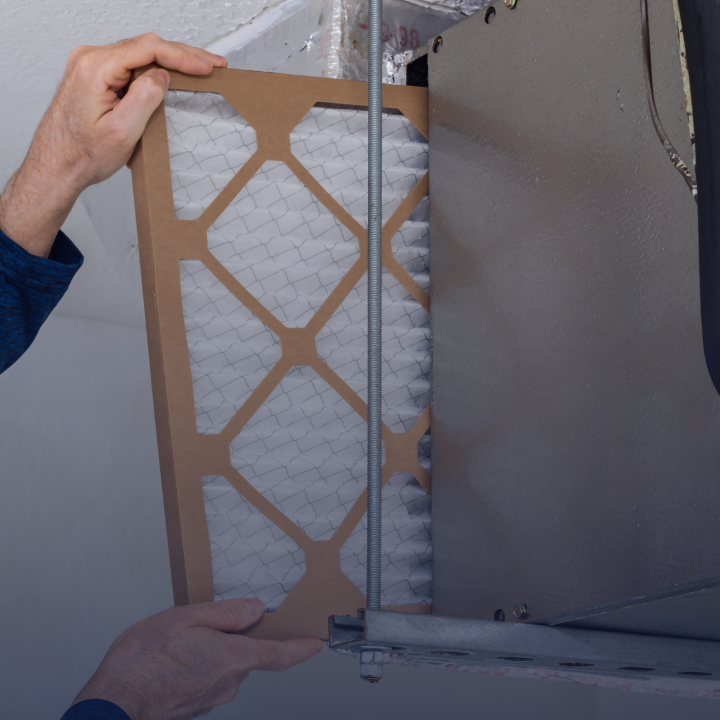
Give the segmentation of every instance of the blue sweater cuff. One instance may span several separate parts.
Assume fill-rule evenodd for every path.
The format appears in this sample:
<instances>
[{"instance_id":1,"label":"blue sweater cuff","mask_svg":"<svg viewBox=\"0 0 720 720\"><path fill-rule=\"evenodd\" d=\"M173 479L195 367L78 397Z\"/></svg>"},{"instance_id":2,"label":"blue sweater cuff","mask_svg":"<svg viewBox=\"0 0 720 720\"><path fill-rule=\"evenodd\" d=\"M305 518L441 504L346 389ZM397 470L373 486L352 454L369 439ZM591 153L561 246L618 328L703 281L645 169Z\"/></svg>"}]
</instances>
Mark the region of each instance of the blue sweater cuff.
<instances>
[{"instance_id":1,"label":"blue sweater cuff","mask_svg":"<svg viewBox=\"0 0 720 720\"><path fill-rule=\"evenodd\" d=\"M22 282L26 286L39 286L45 289L66 288L83 263L83 255L61 230L56 237L48 258L33 255L12 240L0 230L0 256L2 260L0 271L6 281Z\"/></svg>"},{"instance_id":2,"label":"blue sweater cuff","mask_svg":"<svg viewBox=\"0 0 720 720\"><path fill-rule=\"evenodd\" d=\"M94 699L83 701L74 705L62 716L61 720L132 720L123 710L113 703L105 700Z\"/></svg>"},{"instance_id":3,"label":"blue sweater cuff","mask_svg":"<svg viewBox=\"0 0 720 720\"><path fill-rule=\"evenodd\" d=\"M29 253L0 231L0 373L11 366L25 351L33 341L42 325L64 294L83 261L83 256L63 232L59 232L47 259Z\"/></svg>"}]
</instances>

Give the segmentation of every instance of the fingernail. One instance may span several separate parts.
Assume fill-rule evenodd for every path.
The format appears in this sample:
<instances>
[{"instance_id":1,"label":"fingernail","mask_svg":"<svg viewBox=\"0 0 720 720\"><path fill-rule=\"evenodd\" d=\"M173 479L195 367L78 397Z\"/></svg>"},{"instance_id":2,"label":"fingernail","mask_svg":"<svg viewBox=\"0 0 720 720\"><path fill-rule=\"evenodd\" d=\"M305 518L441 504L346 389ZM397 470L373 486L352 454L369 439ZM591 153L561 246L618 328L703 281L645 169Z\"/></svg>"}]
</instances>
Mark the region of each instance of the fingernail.
<instances>
[{"instance_id":1,"label":"fingernail","mask_svg":"<svg viewBox=\"0 0 720 720\"><path fill-rule=\"evenodd\" d=\"M227 58L223 57L225 56L215 54L214 57L220 61L223 62L227 62Z\"/></svg>"},{"instance_id":2,"label":"fingernail","mask_svg":"<svg viewBox=\"0 0 720 720\"><path fill-rule=\"evenodd\" d=\"M168 72L162 69L158 68L150 71L150 75L151 74L161 79L166 89L169 87L170 79Z\"/></svg>"},{"instance_id":3,"label":"fingernail","mask_svg":"<svg viewBox=\"0 0 720 720\"><path fill-rule=\"evenodd\" d=\"M256 598L248 598L243 600L251 615L258 616L262 614L264 610L264 605L262 601Z\"/></svg>"}]
</instances>

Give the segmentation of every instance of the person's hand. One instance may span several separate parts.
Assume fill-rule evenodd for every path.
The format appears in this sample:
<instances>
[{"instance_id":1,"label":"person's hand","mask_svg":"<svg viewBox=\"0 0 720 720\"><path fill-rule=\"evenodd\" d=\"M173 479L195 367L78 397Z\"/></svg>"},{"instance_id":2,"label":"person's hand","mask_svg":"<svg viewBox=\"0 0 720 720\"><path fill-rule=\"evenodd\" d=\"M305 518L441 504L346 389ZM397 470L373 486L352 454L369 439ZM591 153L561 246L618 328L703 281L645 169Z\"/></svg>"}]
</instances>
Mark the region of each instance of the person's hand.
<instances>
[{"instance_id":1,"label":"person's hand","mask_svg":"<svg viewBox=\"0 0 720 720\"><path fill-rule=\"evenodd\" d=\"M282 641L256 640L240 635L228 634L240 631L256 623L263 613L263 603L256 599L228 600L172 608L137 623L121 634L111 646L97 671L76 698L73 704L90 699L108 700L124 710L132 720L183 720L206 714L214 707L231 701L237 693L240 684L251 670L282 671L308 659L321 650L322 641L310 638Z\"/></svg>"},{"instance_id":2,"label":"person's hand","mask_svg":"<svg viewBox=\"0 0 720 720\"><path fill-rule=\"evenodd\" d=\"M149 69L127 87L133 70L153 63L189 74L206 75L215 67L226 67L226 59L201 49L166 41L151 33L103 47L82 46L73 50L56 94L39 125L25 160L0 197L0 229L17 243L33 254L47 257L56 235L82 190L109 177L127 163L151 115L161 102L168 88L169 74L162 68Z\"/></svg>"}]
</instances>

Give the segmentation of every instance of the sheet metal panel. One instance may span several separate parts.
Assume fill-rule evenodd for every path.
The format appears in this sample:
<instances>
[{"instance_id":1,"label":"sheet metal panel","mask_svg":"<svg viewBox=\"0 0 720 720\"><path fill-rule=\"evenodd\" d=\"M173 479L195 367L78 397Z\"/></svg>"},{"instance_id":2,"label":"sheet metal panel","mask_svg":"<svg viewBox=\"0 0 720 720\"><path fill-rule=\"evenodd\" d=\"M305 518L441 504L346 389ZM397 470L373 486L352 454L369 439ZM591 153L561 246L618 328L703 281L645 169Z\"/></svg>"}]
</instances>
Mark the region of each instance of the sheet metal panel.
<instances>
[{"instance_id":1,"label":"sheet metal panel","mask_svg":"<svg viewBox=\"0 0 720 720\"><path fill-rule=\"evenodd\" d=\"M631 605L591 616L581 620L564 624L566 626L618 632L627 632L706 640L720 641L720 618L717 611L720 606L720 589L718 587Z\"/></svg>"},{"instance_id":2,"label":"sheet metal panel","mask_svg":"<svg viewBox=\"0 0 720 720\"><path fill-rule=\"evenodd\" d=\"M510 621L514 605L528 604L527 622L594 613L591 609L692 587L717 585L720 571L720 407L703 355L698 279L697 208L683 180L671 164L653 129L644 91L638 4L519 1L514 11L497 2L494 22L487 24L481 12L444 33L442 48L429 57L433 370L433 481L434 613L491 620L499 608ZM691 155L675 21L670 0L650 0L650 25L658 111L670 138L687 161Z\"/></svg>"}]
</instances>

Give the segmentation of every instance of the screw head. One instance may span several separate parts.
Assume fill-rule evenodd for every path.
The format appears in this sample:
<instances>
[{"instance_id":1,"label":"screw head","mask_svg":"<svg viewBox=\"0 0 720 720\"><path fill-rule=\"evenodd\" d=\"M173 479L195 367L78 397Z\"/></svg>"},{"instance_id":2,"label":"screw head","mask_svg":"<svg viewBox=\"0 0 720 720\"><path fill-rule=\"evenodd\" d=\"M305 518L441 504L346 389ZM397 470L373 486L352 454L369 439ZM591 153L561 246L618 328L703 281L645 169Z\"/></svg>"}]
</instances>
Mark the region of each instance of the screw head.
<instances>
[{"instance_id":1,"label":"screw head","mask_svg":"<svg viewBox=\"0 0 720 720\"><path fill-rule=\"evenodd\" d=\"M507 8L512 9L516 7L517 1L518 0L504 0L505 4Z\"/></svg>"},{"instance_id":2,"label":"screw head","mask_svg":"<svg viewBox=\"0 0 720 720\"><path fill-rule=\"evenodd\" d=\"M525 619L528 615L528 607L524 604L513 607L513 614L515 618L520 619Z\"/></svg>"}]
</instances>

